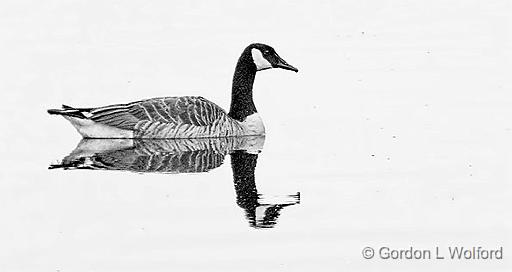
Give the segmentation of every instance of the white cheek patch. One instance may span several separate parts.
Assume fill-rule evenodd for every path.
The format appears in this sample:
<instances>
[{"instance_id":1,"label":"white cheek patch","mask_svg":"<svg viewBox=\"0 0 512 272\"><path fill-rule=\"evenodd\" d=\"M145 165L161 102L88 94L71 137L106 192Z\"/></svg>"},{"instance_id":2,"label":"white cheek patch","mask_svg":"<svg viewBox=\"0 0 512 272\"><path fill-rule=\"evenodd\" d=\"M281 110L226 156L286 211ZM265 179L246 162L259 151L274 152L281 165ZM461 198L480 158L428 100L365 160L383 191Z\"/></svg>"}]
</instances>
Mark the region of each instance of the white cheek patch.
<instances>
[{"instance_id":1,"label":"white cheek patch","mask_svg":"<svg viewBox=\"0 0 512 272\"><path fill-rule=\"evenodd\" d=\"M252 51L251 52L253 60L256 66L258 71L261 70L265 69L272 68L272 66L269 61L264 58L260 50L254 48L250 50Z\"/></svg>"}]
</instances>

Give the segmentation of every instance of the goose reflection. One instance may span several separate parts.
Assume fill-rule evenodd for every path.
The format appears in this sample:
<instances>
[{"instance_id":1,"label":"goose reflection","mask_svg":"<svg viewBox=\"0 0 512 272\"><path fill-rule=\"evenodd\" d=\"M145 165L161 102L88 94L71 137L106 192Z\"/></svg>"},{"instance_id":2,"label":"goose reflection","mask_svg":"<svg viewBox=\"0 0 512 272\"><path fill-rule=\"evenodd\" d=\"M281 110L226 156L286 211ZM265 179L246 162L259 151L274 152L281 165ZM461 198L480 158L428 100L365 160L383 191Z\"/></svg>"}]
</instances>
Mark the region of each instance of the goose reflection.
<instances>
[{"instance_id":1,"label":"goose reflection","mask_svg":"<svg viewBox=\"0 0 512 272\"><path fill-rule=\"evenodd\" d=\"M262 150L264 142L264 136L244 137L189 139L142 140L130 139L82 139L76 148L59 163L50 165L49 169L61 168L66 170L75 169L129 171L141 173L198 173L207 172L222 165L226 156L230 155L237 204L245 211L246 217L251 227L258 228L274 228L282 208L300 203L300 193L281 196L271 201L265 201L266 196L258 193L255 178L255 171L258 155Z\"/></svg>"}]
</instances>

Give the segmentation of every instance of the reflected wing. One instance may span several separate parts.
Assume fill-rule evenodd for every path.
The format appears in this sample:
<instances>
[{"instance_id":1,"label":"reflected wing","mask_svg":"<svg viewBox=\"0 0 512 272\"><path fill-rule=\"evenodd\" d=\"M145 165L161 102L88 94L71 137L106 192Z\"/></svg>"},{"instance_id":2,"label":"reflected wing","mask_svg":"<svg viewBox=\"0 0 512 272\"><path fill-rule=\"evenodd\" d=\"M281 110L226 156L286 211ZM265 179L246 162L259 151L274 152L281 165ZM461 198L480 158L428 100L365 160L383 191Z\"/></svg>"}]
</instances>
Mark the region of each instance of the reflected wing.
<instances>
[{"instance_id":1,"label":"reflected wing","mask_svg":"<svg viewBox=\"0 0 512 272\"><path fill-rule=\"evenodd\" d=\"M97 154L91 158L96 167L101 169L116 170L122 170L138 172L182 173L197 173L209 171L222 165L225 155L221 153L211 152L208 150L200 150L183 152L171 154L140 154L134 150L121 150L101 154Z\"/></svg>"},{"instance_id":2,"label":"reflected wing","mask_svg":"<svg viewBox=\"0 0 512 272\"><path fill-rule=\"evenodd\" d=\"M205 138L195 139L165 139L153 140L131 139L82 139L75 149L59 163L50 165L50 169L56 168L73 169L125 170L139 172L182 173L199 172L205 172L220 166L228 153L237 150L245 150L256 153L263 147L264 136L249 136L244 137Z\"/></svg>"},{"instance_id":3,"label":"reflected wing","mask_svg":"<svg viewBox=\"0 0 512 272\"><path fill-rule=\"evenodd\" d=\"M186 124L196 126L208 126L219 120L227 115L225 111L214 103L207 100L202 97L196 97L186 96L184 97L169 97L157 98L135 102L127 104L122 104L90 109L88 118L96 122L122 129L126 129L133 130L140 121L152 121L177 125Z\"/></svg>"},{"instance_id":4,"label":"reflected wing","mask_svg":"<svg viewBox=\"0 0 512 272\"><path fill-rule=\"evenodd\" d=\"M124 170L138 172L183 173L191 173L206 172L222 165L224 158L228 151L229 146L232 146L230 138L218 139L194 139L172 140L151 140L97 139L83 139L71 154L65 157L60 164L52 164L49 168L80 169Z\"/></svg>"}]
</instances>

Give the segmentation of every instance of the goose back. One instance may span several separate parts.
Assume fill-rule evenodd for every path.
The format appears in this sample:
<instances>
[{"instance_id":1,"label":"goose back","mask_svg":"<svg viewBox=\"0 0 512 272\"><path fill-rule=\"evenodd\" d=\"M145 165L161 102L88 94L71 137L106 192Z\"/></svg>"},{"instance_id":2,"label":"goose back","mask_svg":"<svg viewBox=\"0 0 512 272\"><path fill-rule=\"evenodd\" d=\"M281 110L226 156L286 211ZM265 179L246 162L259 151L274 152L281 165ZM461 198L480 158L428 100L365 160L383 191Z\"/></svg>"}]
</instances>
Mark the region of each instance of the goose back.
<instances>
[{"instance_id":1,"label":"goose back","mask_svg":"<svg viewBox=\"0 0 512 272\"><path fill-rule=\"evenodd\" d=\"M244 128L240 123L233 119L220 107L214 103L202 97L186 96L184 97L166 97L156 98L134 102L126 104L119 104L103 107L87 109L79 109L86 118L97 124L133 132L133 138L196 138L213 137L236 136L244 135Z\"/></svg>"}]
</instances>

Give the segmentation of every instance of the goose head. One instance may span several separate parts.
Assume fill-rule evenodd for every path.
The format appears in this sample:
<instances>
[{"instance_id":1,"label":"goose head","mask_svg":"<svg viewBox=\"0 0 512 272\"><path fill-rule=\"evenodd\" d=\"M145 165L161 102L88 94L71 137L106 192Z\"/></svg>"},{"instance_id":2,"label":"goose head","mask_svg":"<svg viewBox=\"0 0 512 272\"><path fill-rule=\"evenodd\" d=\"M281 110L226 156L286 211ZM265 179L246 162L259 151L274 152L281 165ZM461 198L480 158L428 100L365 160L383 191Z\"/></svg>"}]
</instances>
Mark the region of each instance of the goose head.
<instances>
[{"instance_id":1,"label":"goose head","mask_svg":"<svg viewBox=\"0 0 512 272\"><path fill-rule=\"evenodd\" d=\"M298 69L289 64L277 54L277 52L270 46L265 44L257 43L249 45L247 49L249 50L253 61L256 66L256 70L259 71L274 68L279 68L293 71L298 72Z\"/></svg>"}]
</instances>

